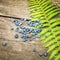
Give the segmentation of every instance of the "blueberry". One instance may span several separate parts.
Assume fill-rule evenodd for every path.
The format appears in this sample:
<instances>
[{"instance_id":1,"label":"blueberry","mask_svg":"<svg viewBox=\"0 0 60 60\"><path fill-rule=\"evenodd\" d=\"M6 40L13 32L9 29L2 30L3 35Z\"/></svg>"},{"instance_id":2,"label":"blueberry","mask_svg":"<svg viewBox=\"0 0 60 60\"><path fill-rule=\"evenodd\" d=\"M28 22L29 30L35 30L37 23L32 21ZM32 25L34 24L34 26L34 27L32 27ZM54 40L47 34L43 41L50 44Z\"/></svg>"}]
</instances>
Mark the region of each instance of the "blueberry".
<instances>
[{"instance_id":1,"label":"blueberry","mask_svg":"<svg viewBox=\"0 0 60 60\"><path fill-rule=\"evenodd\" d=\"M2 42L2 46L6 46L8 44L6 42Z\"/></svg>"},{"instance_id":2,"label":"blueberry","mask_svg":"<svg viewBox=\"0 0 60 60\"><path fill-rule=\"evenodd\" d=\"M22 21L24 21L24 18L21 18Z\"/></svg>"},{"instance_id":3,"label":"blueberry","mask_svg":"<svg viewBox=\"0 0 60 60\"><path fill-rule=\"evenodd\" d=\"M16 26L20 26L18 25L20 24L17 20L15 24Z\"/></svg>"},{"instance_id":4,"label":"blueberry","mask_svg":"<svg viewBox=\"0 0 60 60\"><path fill-rule=\"evenodd\" d=\"M19 37L17 33L15 36L16 39Z\"/></svg>"},{"instance_id":5,"label":"blueberry","mask_svg":"<svg viewBox=\"0 0 60 60\"><path fill-rule=\"evenodd\" d=\"M33 27L36 27L36 23L33 23Z\"/></svg>"},{"instance_id":6,"label":"blueberry","mask_svg":"<svg viewBox=\"0 0 60 60\"><path fill-rule=\"evenodd\" d=\"M18 32L19 30L18 26L15 31Z\"/></svg>"},{"instance_id":7,"label":"blueberry","mask_svg":"<svg viewBox=\"0 0 60 60\"><path fill-rule=\"evenodd\" d=\"M31 30L28 28L26 28L26 31L29 32Z\"/></svg>"},{"instance_id":8,"label":"blueberry","mask_svg":"<svg viewBox=\"0 0 60 60\"><path fill-rule=\"evenodd\" d=\"M27 36L25 35L23 35L22 38L25 43L27 40Z\"/></svg>"},{"instance_id":9,"label":"blueberry","mask_svg":"<svg viewBox=\"0 0 60 60\"><path fill-rule=\"evenodd\" d=\"M51 32L51 30L48 30L48 32Z\"/></svg>"},{"instance_id":10,"label":"blueberry","mask_svg":"<svg viewBox=\"0 0 60 60\"><path fill-rule=\"evenodd\" d=\"M34 47L33 52L36 52L36 48L35 49Z\"/></svg>"},{"instance_id":11,"label":"blueberry","mask_svg":"<svg viewBox=\"0 0 60 60\"><path fill-rule=\"evenodd\" d=\"M46 53L42 54L46 57L48 56L48 53Z\"/></svg>"},{"instance_id":12,"label":"blueberry","mask_svg":"<svg viewBox=\"0 0 60 60\"><path fill-rule=\"evenodd\" d=\"M33 21L36 23L39 23L39 21L37 20Z\"/></svg>"},{"instance_id":13,"label":"blueberry","mask_svg":"<svg viewBox=\"0 0 60 60\"><path fill-rule=\"evenodd\" d=\"M17 20L12 20L12 23L15 23L16 21Z\"/></svg>"},{"instance_id":14,"label":"blueberry","mask_svg":"<svg viewBox=\"0 0 60 60\"><path fill-rule=\"evenodd\" d=\"M44 55L41 53L39 53L39 56L42 57Z\"/></svg>"},{"instance_id":15,"label":"blueberry","mask_svg":"<svg viewBox=\"0 0 60 60\"><path fill-rule=\"evenodd\" d=\"M23 25L21 24L23 23L19 23L19 26Z\"/></svg>"},{"instance_id":16,"label":"blueberry","mask_svg":"<svg viewBox=\"0 0 60 60\"><path fill-rule=\"evenodd\" d=\"M34 29L32 29L32 33L35 33Z\"/></svg>"}]
</instances>

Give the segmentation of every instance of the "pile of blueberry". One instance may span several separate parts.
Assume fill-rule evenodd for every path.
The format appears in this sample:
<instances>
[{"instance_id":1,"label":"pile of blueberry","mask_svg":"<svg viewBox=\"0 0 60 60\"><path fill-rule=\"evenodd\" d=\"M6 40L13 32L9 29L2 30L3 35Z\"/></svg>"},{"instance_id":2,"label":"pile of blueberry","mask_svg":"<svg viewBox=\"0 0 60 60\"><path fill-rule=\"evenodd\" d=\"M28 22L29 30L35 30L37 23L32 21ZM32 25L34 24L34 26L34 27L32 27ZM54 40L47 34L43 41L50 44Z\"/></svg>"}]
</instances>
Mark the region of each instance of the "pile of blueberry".
<instances>
[{"instance_id":1,"label":"pile of blueberry","mask_svg":"<svg viewBox=\"0 0 60 60\"><path fill-rule=\"evenodd\" d=\"M27 25L31 27L35 27L39 25L41 28L40 29L36 29L28 28L23 25L23 23L22 23L17 20L13 20L12 23L13 23L17 26L16 27L15 31L21 33L22 35L22 37L21 37L25 43L27 40L33 41L31 40L36 37L33 37L38 34L38 33L42 31L42 23L41 22L37 20L33 21L29 21L28 20ZM29 34L32 33L33 34L31 38L29 38L28 39L27 34ZM26 21L26 19L25 18L21 18L21 21ZM17 34L16 33L15 38L19 38L19 35ZM21 29L22 30L19 30L19 26ZM14 28L10 29L13 30L13 29ZM41 36L37 37L40 38L40 37Z\"/></svg>"}]
</instances>

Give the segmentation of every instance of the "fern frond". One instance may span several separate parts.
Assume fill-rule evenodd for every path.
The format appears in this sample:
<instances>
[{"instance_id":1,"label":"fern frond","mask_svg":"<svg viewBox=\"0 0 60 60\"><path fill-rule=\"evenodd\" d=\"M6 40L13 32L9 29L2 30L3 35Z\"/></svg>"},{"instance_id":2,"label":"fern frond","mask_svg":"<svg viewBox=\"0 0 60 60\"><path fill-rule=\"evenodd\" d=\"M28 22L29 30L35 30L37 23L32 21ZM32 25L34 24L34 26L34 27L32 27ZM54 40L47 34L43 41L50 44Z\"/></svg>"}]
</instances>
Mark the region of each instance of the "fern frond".
<instances>
[{"instance_id":1,"label":"fern frond","mask_svg":"<svg viewBox=\"0 0 60 60\"><path fill-rule=\"evenodd\" d=\"M30 7L28 8L33 10L32 11L34 12L30 13L30 16L34 16L35 17L30 19L35 20L40 20L42 22L43 26L42 27L42 31L35 36L37 36L41 35L40 41L41 39L45 45L46 44L45 48L46 47L48 47L48 51L46 52L50 53L48 52L52 52L49 58L49 60L52 60L50 59L55 58L55 60L59 60L60 58L60 54L59 56L60 50L60 18L55 18L56 15L60 14L60 10L56 7L58 6L56 6L52 4L51 5L51 0L46 1L48 0L30 0L31 4L30 2ZM38 8L38 10L36 11L33 9ZM36 26L38 27L34 27L36 28L40 28L40 26ZM48 32L48 30L51 30L51 32ZM38 18L39 17L41 18ZM58 54L58 52L59 52L59 53Z\"/></svg>"}]
</instances>

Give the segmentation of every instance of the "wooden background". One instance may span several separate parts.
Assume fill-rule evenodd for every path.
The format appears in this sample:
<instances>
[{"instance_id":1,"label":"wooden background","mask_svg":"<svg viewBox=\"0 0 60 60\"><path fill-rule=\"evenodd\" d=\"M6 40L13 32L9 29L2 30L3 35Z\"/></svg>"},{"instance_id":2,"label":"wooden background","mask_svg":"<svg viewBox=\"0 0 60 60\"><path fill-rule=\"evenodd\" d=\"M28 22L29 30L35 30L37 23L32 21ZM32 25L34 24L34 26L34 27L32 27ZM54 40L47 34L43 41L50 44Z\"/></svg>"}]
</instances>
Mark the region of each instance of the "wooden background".
<instances>
[{"instance_id":1,"label":"wooden background","mask_svg":"<svg viewBox=\"0 0 60 60\"><path fill-rule=\"evenodd\" d=\"M15 25L11 23L11 19L12 20L14 19L8 18L0 17L0 60L48 60L49 55L48 57L39 57L39 53L43 53L47 51L46 50L48 49L44 48L44 46L40 40L36 38L37 39L33 39L33 41L22 42L24 41L21 39L22 38L16 39L14 37L15 34L19 34L20 37L22 36L18 33L14 31L11 31L11 27L15 27L13 28L17 27ZM29 19L30 18L28 8L28 1L26 0L7 0L3 1L5 0L0 0L0 15L5 15L19 17L24 18L22 17ZM60 1L58 0L53 0L52 3L56 5L58 5L56 6L60 8ZM3 41L7 42L7 46L3 47L5 46L2 46L2 42L5 42ZM38 49L37 50L37 51L35 54L33 51L34 48ZM26 22L24 22L22 23L28 27L26 24Z\"/></svg>"}]
</instances>

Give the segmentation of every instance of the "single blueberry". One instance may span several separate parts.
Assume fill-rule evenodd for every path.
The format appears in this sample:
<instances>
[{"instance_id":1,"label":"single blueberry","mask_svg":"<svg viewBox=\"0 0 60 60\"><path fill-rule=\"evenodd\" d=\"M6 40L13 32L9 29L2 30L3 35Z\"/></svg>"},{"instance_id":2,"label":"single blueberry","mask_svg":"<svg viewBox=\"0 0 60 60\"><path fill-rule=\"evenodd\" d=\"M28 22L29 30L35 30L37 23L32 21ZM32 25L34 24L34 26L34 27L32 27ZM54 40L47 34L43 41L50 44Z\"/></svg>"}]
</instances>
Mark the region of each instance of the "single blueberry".
<instances>
[{"instance_id":1,"label":"single blueberry","mask_svg":"<svg viewBox=\"0 0 60 60\"><path fill-rule=\"evenodd\" d=\"M39 53L39 56L42 57L43 55L43 53Z\"/></svg>"},{"instance_id":2,"label":"single blueberry","mask_svg":"<svg viewBox=\"0 0 60 60\"><path fill-rule=\"evenodd\" d=\"M36 27L36 23L33 23L33 27Z\"/></svg>"},{"instance_id":3,"label":"single blueberry","mask_svg":"<svg viewBox=\"0 0 60 60\"><path fill-rule=\"evenodd\" d=\"M16 39L19 37L17 33L15 36Z\"/></svg>"},{"instance_id":4,"label":"single blueberry","mask_svg":"<svg viewBox=\"0 0 60 60\"><path fill-rule=\"evenodd\" d=\"M21 24L23 23L19 23L19 26L23 25Z\"/></svg>"},{"instance_id":5,"label":"single blueberry","mask_svg":"<svg viewBox=\"0 0 60 60\"><path fill-rule=\"evenodd\" d=\"M15 31L18 32L19 30L19 28L17 26Z\"/></svg>"},{"instance_id":6,"label":"single blueberry","mask_svg":"<svg viewBox=\"0 0 60 60\"><path fill-rule=\"evenodd\" d=\"M48 53L46 53L42 54L46 57L48 56Z\"/></svg>"},{"instance_id":7,"label":"single blueberry","mask_svg":"<svg viewBox=\"0 0 60 60\"><path fill-rule=\"evenodd\" d=\"M32 29L32 33L35 33L35 31L36 30Z\"/></svg>"},{"instance_id":8,"label":"single blueberry","mask_svg":"<svg viewBox=\"0 0 60 60\"><path fill-rule=\"evenodd\" d=\"M21 18L22 21L24 21L24 18Z\"/></svg>"},{"instance_id":9,"label":"single blueberry","mask_svg":"<svg viewBox=\"0 0 60 60\"><path fill-rule=\"evenodd\" d=\"M34 47L33 52L36 52L36 48L35 49Z\"/></svg>"},{"instance_id":10,"label":"single blueberry","mask_svg":"<svg viewBox=\"0 0 60 60\"><path fill-rule=\"evenodd\" d=\"M15 23L16 21L17 20L12 20L12 23Z\"/></svg>"},{"instance_id":11,"label":"single blueberry","mask_svg":"<svg viewBox=\"0 0 60 60\"><path fill-rule=\"evenodd\" d=\"M25 35L23 35L22 38L25 43L27 40L27 36Z\"/></svg>"},{"instance_id":12,"label":"single blueberry","mask_svg":"<svg viewBox=\"0 0 60 60\"><path fill-rule=\"evenodd\" d=\"M6 46L8 44L6 42L2 42L2 46Z\"/></svg>"},{"instance_id":13,"label":"single blueberry","mask_svg":"<svg viewBox=\"0 0 60 60\"><path fill-rule=\"evenodd\" d=\"M18 21L14 24L17 26L19 26L20 23Z\"/></svg>"},{"instance_id":14,"label":"single blueberry","mask_svg":"<svg viewBox=\"0 0 60 60\"><path fill-rule=\"evenodd\" d=\"M51 32L51 30L48 30L48 32Z\"/></svg>"}]
</instances>

